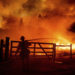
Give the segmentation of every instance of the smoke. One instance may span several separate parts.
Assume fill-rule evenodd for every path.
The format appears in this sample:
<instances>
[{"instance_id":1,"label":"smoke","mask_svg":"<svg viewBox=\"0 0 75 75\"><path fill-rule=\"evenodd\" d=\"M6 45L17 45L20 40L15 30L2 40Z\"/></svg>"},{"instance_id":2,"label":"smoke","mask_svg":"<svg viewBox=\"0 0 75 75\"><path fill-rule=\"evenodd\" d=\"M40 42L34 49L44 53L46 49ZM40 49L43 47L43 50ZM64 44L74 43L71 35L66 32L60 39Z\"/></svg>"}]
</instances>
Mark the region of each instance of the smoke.
<instances>
[{"instance_id":1,"label":"smoke","mask_svg":"<svg viewBox=\"0 0 75 75\"><path fill-rule=\"evenodd\" d=\"M75 34L73 33L71 32L73 31L67 30L71 28L71 24L75 22L75 1L73 0L57 0L59 1L55 0L0 0L0 38L3 38L7 36L10 36L12 40L13 39L18 40L21 35L25 35L27 39L38 38L59 38L60 36L70 41L73 39Z\"/></svg>"},{"instance_id":2,"label":"smoke","mask_svg":"<svg viewBox=\"0 0 75 75\"><path fill-rule=\"evenodd\" d=\"M34 12L32 13L37 12L39 11L41 6L41 1L43 0L28 0L27 2L22 5L23 9L27 11L29 13L30 12Z\"/></svg>"},{"instance_id":3,"label":"smoke","mask_svg":"<svg viewBox=\"0 0 75 75\"><path fill-rule=\"evenodd\" d=\"M73 24L72 22L71 28L70 26L69 31L73 32L74 34L75 32L75 21Z\"/></svg>"},{"instance_id":4,"label":"smoke","mask_svg":"<svg viewBox=\"0 0 75 75\"><path fill-rule=\"evenodd\" d=\"M68 4L70 4L74 5L75 4L75 0L67 0Z\"/></svg>"}]
</instances>

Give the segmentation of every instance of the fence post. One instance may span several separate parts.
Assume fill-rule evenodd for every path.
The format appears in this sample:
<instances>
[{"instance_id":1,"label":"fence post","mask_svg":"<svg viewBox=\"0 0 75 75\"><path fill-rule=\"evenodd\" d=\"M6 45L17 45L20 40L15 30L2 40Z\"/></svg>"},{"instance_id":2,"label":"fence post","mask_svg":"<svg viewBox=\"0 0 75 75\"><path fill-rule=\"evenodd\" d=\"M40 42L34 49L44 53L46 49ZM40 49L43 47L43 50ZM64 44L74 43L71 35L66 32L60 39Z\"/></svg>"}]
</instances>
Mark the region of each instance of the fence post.
<instances>
[{"instance_id":1,"label":"fence post","mask_svg":"<svg viewBox=\"0 0 75 75\"><path fill-rule=\"evenodd\" d=\"M36 43L34 43L34 55L35 57L35 53Z\"/></svg>"},{"instance_id":2,"label":"fence post","mask_svg":"<svg viewBox=\"0 0 75 75\"><path fill-rule=\"evenodd\" d=\"M0 41L0 62L4 61L3 60L3 42L5 41L1 40Z\"/></svg>"},{"instance_id":3,"label":"fence post","mask_svg":"<svg viewBox=\"0 0 75 75\"><path fill-rule=\"evenodd\" d=\"M56 55L56 44L54 42L53 47L53 63L55 63Z\"/></svg>"},{"instance_id":4,"label":"fence post","mask_svg":"<svg viewBox=\"0 0 75 75\"><path fill-rule=\"evenodd\" d=\"M12 48L13 42L11 40L11 47L10 52L10 56L12 56Z\"/></svg>"},{"instance_id":5,"label":"fence post","mask_svg":"<svg viewBox=\"0 0 75 75\"><path fill-rule=\"evenodd\" d=\"M9 37L6 37L6 41L5 48L5 60L7 61L8 60L9 52Z\"/></svg>"},{"instance_id":6,"label":"fence post","mask_svg":"<svg viewBox=\"0 0 75 75\"><path fill-rule=\"evenodd\" d=\"M70 46L70 59L72 59L72 43Z\"/></svg>"}]
</instances>

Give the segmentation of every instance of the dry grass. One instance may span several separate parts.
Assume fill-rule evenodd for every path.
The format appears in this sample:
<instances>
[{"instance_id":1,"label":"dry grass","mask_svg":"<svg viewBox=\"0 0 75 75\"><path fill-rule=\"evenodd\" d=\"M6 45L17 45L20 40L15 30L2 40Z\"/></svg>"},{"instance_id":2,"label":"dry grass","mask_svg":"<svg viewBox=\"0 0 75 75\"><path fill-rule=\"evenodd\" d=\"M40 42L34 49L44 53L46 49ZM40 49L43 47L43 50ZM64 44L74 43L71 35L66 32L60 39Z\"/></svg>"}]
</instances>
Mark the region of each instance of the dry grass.
<instances>
[{"instance_id":1,"label":"dry grass","mask_svg":"<svg viewBox=\"0 0 75 75\"><path fill-rule=\"evenodd\" d=\"M34 57L35 56L30 56L29 65L29 69L27 72L25 68L24 70L22 69L23 65L22 67L22 61L19 56L15 56L17 57L14 56L12 57L10 57L8 61L4 62L1 62L0 65L0 74L3 75L74 75L75 73L74 69L75 71L75 58L74 58L71 60L67 58L64 59L64 58L57 59L55 64L50 63L47 57L43 57L42 55L42 57L38 56ZM26 65L26 61L24 66L25 67Z\"/></svg>"}]
</instances>

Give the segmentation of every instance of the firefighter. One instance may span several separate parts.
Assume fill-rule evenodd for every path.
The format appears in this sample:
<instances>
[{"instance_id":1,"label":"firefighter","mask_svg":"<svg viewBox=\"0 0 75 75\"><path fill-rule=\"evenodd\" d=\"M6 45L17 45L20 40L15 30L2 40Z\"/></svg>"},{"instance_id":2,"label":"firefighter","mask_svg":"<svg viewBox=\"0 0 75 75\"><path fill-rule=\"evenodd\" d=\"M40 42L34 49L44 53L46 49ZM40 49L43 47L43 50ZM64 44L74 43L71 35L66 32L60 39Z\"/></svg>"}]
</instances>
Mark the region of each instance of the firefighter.
<instances>
[{"instance_id":1,"label":"firefighter","mask_svg":"<svg viewBox=\"0 0 75 75\"><path fill-rule=\"evenodd\" d=\"M22 35L20 39L21 41L20 40L19 44L17 48L16 54L14 55L18 55L17 54L20 50L20 56L22 60L23 70L25 69L28 70L29 68L29 56L30 52L28 48L31 44L32 43L30 43L26 40L25 39L24 35L23 37ZM26 63L26 65L24 64ZM25 60L25 63L24 62ZM24 69L24 67L25 67L25 68Z\"/></svg>"}]
</instances>

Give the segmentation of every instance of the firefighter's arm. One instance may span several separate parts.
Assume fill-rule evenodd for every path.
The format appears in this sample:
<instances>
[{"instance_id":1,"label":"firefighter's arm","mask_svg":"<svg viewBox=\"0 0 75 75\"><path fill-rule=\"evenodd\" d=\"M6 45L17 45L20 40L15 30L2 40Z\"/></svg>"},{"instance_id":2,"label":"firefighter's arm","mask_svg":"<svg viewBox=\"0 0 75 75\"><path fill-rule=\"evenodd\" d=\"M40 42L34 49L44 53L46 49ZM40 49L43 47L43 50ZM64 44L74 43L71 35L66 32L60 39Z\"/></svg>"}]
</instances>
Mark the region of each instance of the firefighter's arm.
<instances>
[{"instance_id":1,"label":"firefighter's arm","mask_svg":"<svg viewBox=\"0 0 75 75\"><path fill-rule=\"evenodd\" d=\"M28 46L31 46L31 43L27 41Z\"/></svg>"}]
</instances>

